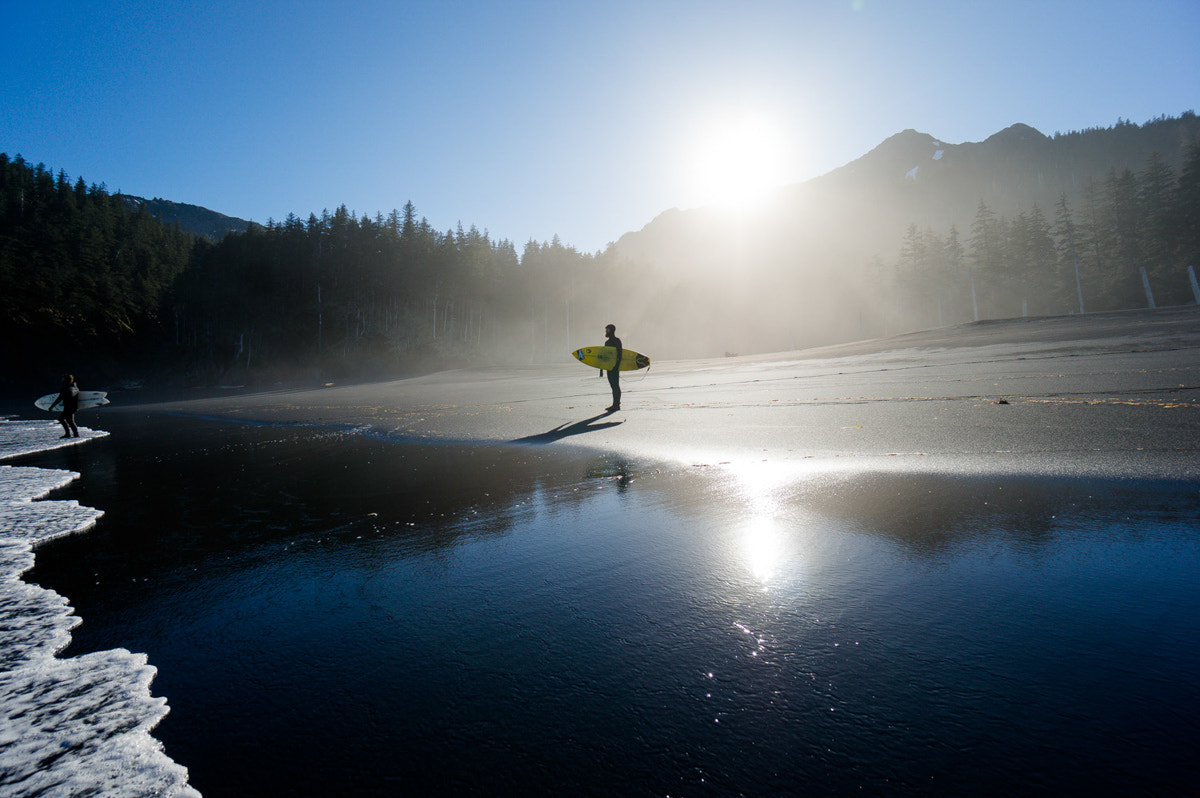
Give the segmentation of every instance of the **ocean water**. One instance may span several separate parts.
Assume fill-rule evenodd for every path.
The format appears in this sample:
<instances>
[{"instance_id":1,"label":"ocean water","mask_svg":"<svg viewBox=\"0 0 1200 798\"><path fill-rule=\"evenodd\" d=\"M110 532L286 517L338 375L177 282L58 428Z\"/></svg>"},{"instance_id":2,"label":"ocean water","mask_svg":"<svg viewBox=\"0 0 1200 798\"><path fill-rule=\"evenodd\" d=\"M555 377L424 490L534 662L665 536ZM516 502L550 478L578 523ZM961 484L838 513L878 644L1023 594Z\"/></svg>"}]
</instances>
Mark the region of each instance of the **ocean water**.
<instances>
[{"instance_id":1,"label":"ocean water","mask_svg":"<svg viewBox=\"0 0 1200 798\"><path fill-rule=\"evenodd\" d=\"M151 695L150 684L156 673L144 654L121 649L91 652L74 658L56 656L70 644L70 633L79 621L65 597L21 578L34 564L34 548L58 537L82 533L92 528L103 512L69 499L41 500L79 477L68 470L5 465L0 465L0 793L9 797L51 795L193 795L184 769L166 757L149 733L166 712L165 700ZM0 420L0 460L54 448L75 448L105 433L81 428L81 440L61 440L57 423L4 420Z\"/></svg>"},{"instance_id":2,"label":"ocean water","mask_svg":"<svg viewBox=\"0 0 1200 798\"><path fill-rule=\"evenodd\" d=\"M772 463L674 466L547 446L435 446L372 436L364 431L246 425L105 412L106 439L13 461L82 475L51 495L104 511L90 531L43 542L25 579L67 598L81 620L62 656L74 660L113 650L142 653L170 710L152 730L164 753L204 795L798 795L847 793L1011 795L1030 791L1185 794L1195 786L1200 719L1200 485L1185 482L808 471Z\"/></svg>"}]
</instances>

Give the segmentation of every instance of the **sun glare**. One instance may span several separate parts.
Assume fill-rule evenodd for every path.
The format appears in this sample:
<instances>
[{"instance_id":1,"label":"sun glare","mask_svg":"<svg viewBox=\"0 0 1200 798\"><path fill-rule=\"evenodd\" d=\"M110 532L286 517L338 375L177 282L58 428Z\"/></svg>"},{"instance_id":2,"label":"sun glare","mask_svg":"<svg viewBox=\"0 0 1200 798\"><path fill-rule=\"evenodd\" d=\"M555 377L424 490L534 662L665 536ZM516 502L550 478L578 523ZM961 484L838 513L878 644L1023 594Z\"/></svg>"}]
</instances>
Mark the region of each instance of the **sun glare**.
<instances>
[{"instance_id":1,"label":"sun glare","mask_svg":"<svg viewBox=\"0 0 1200 798\"><path fill-rule=\"evenodd\" d=\"M715 205L737 211L747 210L762 200L783 181L782 173L787 153L785 142L778 128L765 117L747 114L727 119L710 127L697 139L689 166L697 205Z\"/></svg>"},{"instance_id":2,"label":"sun glare","mask_svg":"<svg viewBox=\"0 0 1200 798\"><path fill-rule=\"evenodd\" d=\"M740 538L740 545L744 562L754 579L763 584L770 583L785 558L784 541L784 532L779 522L768 517L755 517L748 523Z\"/></svg>"},{"instance_id":3,"label":"sun glare","mask_svg":"<svg viewBox=\"0 0 1200 798\"><path fill-rule=\"evenodd\" d=\"M796 477L796 469L771 463L731 463L729 467L737 485L739 500L745 505L742 509L744 519L740 527L738 542L743 563L755 580L765 585L771 582L790 555L787 515L784 505L784 497L788 492L788 486Z\"/></svg>"}]
</instances>

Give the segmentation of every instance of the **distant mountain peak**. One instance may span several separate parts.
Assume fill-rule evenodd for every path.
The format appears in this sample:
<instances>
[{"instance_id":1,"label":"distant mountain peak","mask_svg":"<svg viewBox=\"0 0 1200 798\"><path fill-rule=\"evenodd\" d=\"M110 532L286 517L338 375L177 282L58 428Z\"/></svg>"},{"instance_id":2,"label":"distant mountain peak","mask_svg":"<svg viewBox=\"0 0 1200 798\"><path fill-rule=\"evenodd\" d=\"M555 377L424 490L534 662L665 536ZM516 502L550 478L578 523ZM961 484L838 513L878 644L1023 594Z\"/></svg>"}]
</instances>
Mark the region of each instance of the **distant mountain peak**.
<instances>
[{"instance_id":1,"label":"distant mountain peak","mask_svg":"<svg viewBox=\"0 0 1200 798\"><path fill-rule=\"evenodd\" d=\"M907 129L886 139L869 153L867 157L877 154L884 155L909 155L924 154L938 148L940 142L929 134L920 132L913 129Z\"/></svg>"},{"instance_id":2,"label":"distant mountain peak","mask_svg":"<svg viewBox=\"0 0 1200 798\"><path fill-rule=\"evenodd\" d=\"M1031 126L1021 123L1017 123L998 132L986 139L985 143L996 143L1042 141L1050 140L1046 136Z\"/></svg>"},{"instance_id":3,"label":"distant mountain peak","mask_svg":"<svg viewBox=\"0 0 1200 798\"><path fill-rule=\"evenodd\" d=\"M930 135L911 129L907 129L886 139L865 155L825 176L825 179L837 179L837 175L855 175L860 180L895 178L915 179L920 166L942 159L947 145Z\"/></svg>"}]
</instances>

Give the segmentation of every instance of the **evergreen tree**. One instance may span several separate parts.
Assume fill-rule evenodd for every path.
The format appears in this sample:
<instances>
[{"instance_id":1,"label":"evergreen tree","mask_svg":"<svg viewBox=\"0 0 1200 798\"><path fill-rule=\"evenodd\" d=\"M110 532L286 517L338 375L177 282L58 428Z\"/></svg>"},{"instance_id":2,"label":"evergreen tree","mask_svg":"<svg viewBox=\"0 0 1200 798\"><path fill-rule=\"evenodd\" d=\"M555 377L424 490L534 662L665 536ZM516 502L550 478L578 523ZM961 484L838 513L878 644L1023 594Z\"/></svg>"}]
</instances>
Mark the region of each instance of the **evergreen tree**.
<instances>
[{"instance_id":1,"label":"evergreen tree","mask_svg":"<svg viewBox=\"0 0 1200 798\"><path fill-rule=\"evenodd\" d=\"M988 288L988 310L984 314L990 316L999 314L1008 315L1005 307L1007 296L1008 281L1004 272L1005 262L1005 237L1002 222L984 202L980 200L972 227L969 243L969 255L976 279L986 281Z\"/></svg>"},{"instance_id":2,"label":"evergreen tree","mask_svg":"<svg viewBox=\"0 0 1200 798\"><path fill-rule=\"evenodd\" d=\"M1139 223L1141 266L1145 267L1165 302L1172 304L1184 301L1186 285L1175 258L1178 250L1177 232L1172 222L1175 176L1158 152L1154 150L1136 181Z\"/></svg>"},{"instance_id":3,"label":"evergreen tree","mask_svg":"<svg viewBox=\"0 0 1200 798\"><path fill-rule=\"evenodd\" d=\"M947 318L947 323L978 320L973 276L967 264L965 248L962 243L956 226L952 224L943 249L943 255L945 260L949 298L950 314Z\"/></svg>"},{"instance_id":4,"label":"evergreen tree","mask_svg":"<svg viewBox=\"0 0 1200 798\"><path fill-rule=\"evenodd\" d=\"M42 165L31 168L23 159L0 155L0 274L5 289L0 294L0 327L10 344L3 354L9 374L34 369L60 352L73 352L92 362L113 354L135 352L139 343L150 344L159 330L162 305L174 279L186 269L192 252L192 237L159 223L123 197L110 195L100 187L89 189L82 177L72 182L63 170L56 175Z\"/></svg>"},{"instance_id":5,"label":"evergreen tree","mask_svg":"<svg viewBox=\"0 0 1200 798\"><path fill-rule=\"evenodd\" d=\"M1117 273L1114 242L1115 236L1103 190L1090 178L1082 189L1083 205L1081 219L1078 226L1082 278L1085 285L1091 286L1089 293L1085 293L1085 297L1092 297L1088 304L1090 310L1108 310L1124 306L1113 290Z\"/></svg>"},{"instance_id":6,"label":"evergreen tree","mask_svg":"<svg viewBox=\"0 0 1200 798\"><path fill-rule=\"evenodd\" d=\"M1085 313L1086 307L1079 265L1079 255L1077 247L1077 230L1065 192L1056 206L1056 211L1054 233L1056 240L1059 274L1067 275L1066 282L1075 289L1073 297L1079 313ZM1075 307L1068 302L1069 307Z\"/></svg>"},{"instance_id":7,"label":"evergreen tree","mask_svg":"<svg viewBox=\"0 0 1200 798\"><path fill-rule=\"evenodd\" d=\"M1172 215L1172 229L1177 231L1179 257L1183 264L1192 266L1200 279L1200 139L1195 139L1188 148L1187 155L1177 182Z\"/></svg>"},{"instance_id":8,"label":"evergreen tree","mask_svg":"<svg viewBox=\"0 0 1200 798\"><path fill-rule=\"evenodd\" d=\"M1023 308L1027 312L1039 314L1052 314L1066 312L1069 306L1066 295L1067 287L1057 268L1057 254L1049 225L1038 205L1034 204L1029 213L1019 213L1012 226L1012 238L1010 242L1010 262L1015 265L1014 276L1020 284Z\"/></svg>"},{"instance_id":9,"label":"evergreen tree","mask_svg":"<svg viewBox=\"0 0 1200 798\"><path fill-rule=\"evenodd\" d=\"M1137 176L1128 168L1118 174L1115 170L1110 170L1105 187L1106 210L1105 217L1110 229L1109 239L1113 250L1114 259L1113 266L1108 275L1109 292L1117 301L1119 306L1136 306L1139 302L1138 297L1142 295L1139 269L1146 265L1142 244L1143 217L1139 201L1139 190Z\"/></svg>"}]
</instances>

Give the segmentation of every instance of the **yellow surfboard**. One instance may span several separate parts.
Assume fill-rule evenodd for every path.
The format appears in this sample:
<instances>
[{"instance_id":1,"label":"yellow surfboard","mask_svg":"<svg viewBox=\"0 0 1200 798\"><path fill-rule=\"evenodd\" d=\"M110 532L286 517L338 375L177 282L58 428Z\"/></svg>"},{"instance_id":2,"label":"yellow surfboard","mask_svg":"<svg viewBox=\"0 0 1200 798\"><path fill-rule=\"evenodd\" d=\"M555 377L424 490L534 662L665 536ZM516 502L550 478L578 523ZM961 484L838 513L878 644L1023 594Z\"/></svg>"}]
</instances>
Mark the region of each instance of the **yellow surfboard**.
<instances>
[{"instance_id":1,"label":"yellow surfboard","mask_svg":"<svg viewBox=\"0 0 1200 798\"><path fill-rule=\"evenodd\" d=\"M573 352L574 357L584 364L603 370L613 370L616 356L616 348L608 346L584 347ZM649 367L650 359L646 356L624 347L620 364L616 367L616 371L630 371Z\"/></svg>"}]
</instances>

